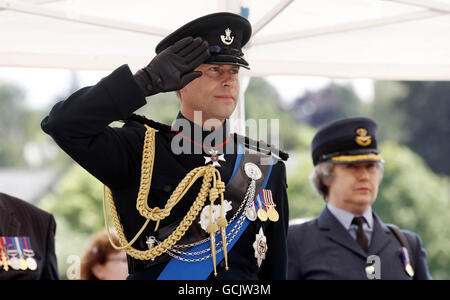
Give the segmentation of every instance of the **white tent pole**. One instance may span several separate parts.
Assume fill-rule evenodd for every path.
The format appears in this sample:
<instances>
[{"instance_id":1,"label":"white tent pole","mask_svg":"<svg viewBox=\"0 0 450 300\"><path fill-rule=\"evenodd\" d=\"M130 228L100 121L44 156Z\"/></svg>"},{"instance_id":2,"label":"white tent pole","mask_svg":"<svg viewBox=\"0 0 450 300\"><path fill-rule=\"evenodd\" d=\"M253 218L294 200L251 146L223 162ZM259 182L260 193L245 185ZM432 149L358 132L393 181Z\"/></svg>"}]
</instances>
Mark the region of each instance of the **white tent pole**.
<instances>
[{"instance_id":1,"label":"white tent pole","mask_svg":"<svg viewBox=\"0 0 450 300\"><path fill-rule=\"evenodd\" d=\"M295 0L282 0L275 6L257 22L252 27L252 36L254 36L269 23Z\"/></svg>"},{"instance_id":2,"label":"white tent pole","mask_svg":"<svg viewBox=\"0 0 450 300\"><path fill-rule=\"evenodd\" d=\"M424 11L411 13L401 14L389 17L380 18L364 21L351 22L318 28L298 31L262 37L253 39L252 46L262 45L272 43L319 36L338 33L358 30L373 27L385 26L386 25L412 21L445 15L444 13L433 11L428 11Z\"/></svg>"},{"instance_id":3,"label":"white tent pole","mask_svg":"<svg viewBox=\"0 0 450 300\"><path fill-rule=\"evenodd\" d=\"M40 16L78 23L100 26L112 29L117 29L132 32L134 32L163 37L169 34L172 30L162 28L146 26L134 23L120 21L97 17L82 15L70 16L69 12L49 8L32 5L17 1L8 1L0 0L0 9L10 10L28 14Z\"/></svg>"},{"instance_id":4,"label":"white tent pole","mask_svg":"<svg viewBox=\"0 0 450 300\"><path fill-rule=\"evenodd\" d=\"M397 2L415 6L426 8L434 10L443 12L450 13L450 4L444 3L439 1L429 0L390 0L393 2Z\"/></svg>"}]
</instances>

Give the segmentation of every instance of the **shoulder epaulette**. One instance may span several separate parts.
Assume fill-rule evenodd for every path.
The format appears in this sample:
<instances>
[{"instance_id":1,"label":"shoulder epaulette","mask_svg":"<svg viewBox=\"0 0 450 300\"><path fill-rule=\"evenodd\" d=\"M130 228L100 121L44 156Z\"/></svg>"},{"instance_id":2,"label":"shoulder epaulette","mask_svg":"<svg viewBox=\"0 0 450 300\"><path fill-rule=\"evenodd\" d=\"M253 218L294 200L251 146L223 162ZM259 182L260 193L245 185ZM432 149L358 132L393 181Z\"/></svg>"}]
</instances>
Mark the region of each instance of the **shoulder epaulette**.
<instances>
[{"instance_id":1,"label":"shoulder epaulette","mask_svg":"<svg viewBox=\"0 0 450 300\"><path fill-rule=\"evenodd\" d=\"M236 141L240 141L248 148L269 155L273 155L283 160L283 161L287 161L290 155L286 152L277 148L272 145L265 142L261 140L259 141L254 140L246 136L243 136L236 133L234 133L234 137Z\"/></svg>"},{"instance_id":2,"label":"shoulder epaulette","mask_svg":"<svg viewBox=\"0 0 450 300\"><path fill-rule=\"evenodd\" d=\"M159 131L170 132L172 132L171 127L169 125L158 122L148 119L144 116L135 114L132 114L130 117L123 121L127 122L130 121L135 121L139 123L148 125L150 127L155 129Z\"/></svg>"}]
</instances>

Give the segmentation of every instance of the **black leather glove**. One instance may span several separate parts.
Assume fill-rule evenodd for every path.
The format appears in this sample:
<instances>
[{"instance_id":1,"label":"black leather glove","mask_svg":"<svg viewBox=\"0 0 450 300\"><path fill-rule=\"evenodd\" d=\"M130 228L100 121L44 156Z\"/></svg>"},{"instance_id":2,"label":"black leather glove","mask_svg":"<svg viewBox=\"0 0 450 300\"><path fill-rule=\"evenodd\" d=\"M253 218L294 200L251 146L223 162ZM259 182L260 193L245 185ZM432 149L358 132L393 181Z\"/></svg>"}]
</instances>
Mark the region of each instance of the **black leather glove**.
<instances>
[{"instance_id":1,"label":"black leather glove","mask_svg":"<svg viewBox=\"0 0 450 300\"><path fill-rule=\"evenodd\" d=\"M198 71L192 71L205 61L210 56L208 43L200 38L186 37L161 52L151 61L149 65L135 73L134 78L146 97L161 92L165 92L179 90L196 78L200 77L203 73Z\"/></svg>"}]
</instances>

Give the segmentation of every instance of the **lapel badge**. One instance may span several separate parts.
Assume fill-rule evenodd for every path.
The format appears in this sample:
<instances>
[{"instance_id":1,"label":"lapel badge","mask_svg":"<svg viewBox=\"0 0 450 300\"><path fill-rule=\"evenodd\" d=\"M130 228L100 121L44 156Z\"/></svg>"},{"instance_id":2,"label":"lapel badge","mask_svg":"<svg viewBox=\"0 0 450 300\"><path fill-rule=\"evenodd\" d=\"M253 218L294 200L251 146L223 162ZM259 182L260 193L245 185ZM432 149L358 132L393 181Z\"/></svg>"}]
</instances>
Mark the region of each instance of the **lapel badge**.
<instances>
[{"instance_id":1,"label":"lapel badge","mask_svg":"<svg viewBox=\"0 0 450 300\"><path fill-rule=\"evenodd\" d=\"M257 263L259 268L261 265L263 260L265 259L266 253L268 249L266 236L265 236L261 226L258 234L256 234L256 239L254 243L253 242L253 247L255 251L255 258L257 258Z\"/></svg>"},{"instance_id":2,"label":"lapel badge","mask_svg":"<svg viewBox=\"0 0 450 300\"><path fill-rule=\"evenodd\" d=\"M215 167L221 167L221 164L220 166L219 161L225 161L224 154L219 155L218 152L218 151L212 149L212 150L209 151L209 155L210 153L211 157L204 157L205 159L205 164L207 164L211 162L213 163L212 166Z\"/></svg>"},{"instance_id":3,"label":"lapel badge","mask_svg":"<svg viewBox=\"0 0 450 300\"><path fill-rule=\"evenodd\" d=\"M364 128L360 128L356 130L356 134L359 135L355 138L355 142L359 145L365 147L369 146L372 142L372 140L371 136L367 136L368 131Z\"/></svg>"},{"instance_id":4,"label":"lapel badge","mask_svg":"<svg viewBox=\"0 0 450 300\"><path fill-rule=\"evenodd\" d=\"M228 28L226 29L225 30L225 36L223 35L220 36L222 42L226 45L231 45L233 43L234 37L231 36L232 31Z\"/></svg>"}]
</instances>

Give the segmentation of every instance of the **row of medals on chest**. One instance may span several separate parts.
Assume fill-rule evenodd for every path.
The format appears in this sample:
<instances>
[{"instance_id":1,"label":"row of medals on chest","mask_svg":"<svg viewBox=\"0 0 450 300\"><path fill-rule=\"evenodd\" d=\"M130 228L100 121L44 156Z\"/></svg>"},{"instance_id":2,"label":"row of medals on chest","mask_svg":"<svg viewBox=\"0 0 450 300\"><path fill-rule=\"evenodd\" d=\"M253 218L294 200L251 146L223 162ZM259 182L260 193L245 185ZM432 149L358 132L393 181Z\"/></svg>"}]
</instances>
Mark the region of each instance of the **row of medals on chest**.
<instances>
[{"instance_id":1,"label":"row of medals on chest","mask_svg":"<svg viewBox=\"0 0 450 300\"><path fill-rule=\"evenodd\" d=\"M273 201L272 194L270 190L264 190L262 193L262 197L258 196L251 205L247 205L245 211L245 215L250 221L254 221L258 218L263 222L269 220L273 222L277 222L279 218L279 215L275 208L276 206ZM256 182L257 180L261 179L262 173L258 166L252 163L245 163L244 170L246 174L251 180ZM212 165L220 167L220 161L225 161L224 154L220 155L214 150L210 150L210 157L205 157L205 164L212 162Z\"/></svg>"},{"instance_id":2,"label":"row of medals on chest","mask_svg":"<svg viewBox=\"0 0 450 300\"><path fill-rule=\"evenodd\" d=\"M34 257L35 255L33 250L29 247L30 243L28 237L0 237L0 270L9 271L10 267L14 270L21 270L23 271L28 270L35 271L37 268L37 263Z\"/></svg>"},{"instance_id":3,"label":"row of medals on chest","mask_svg":"<svg viewBox=\"0 0 450 300\"><path fill-rule=\"evenodd\" d=\"M253 201L255 185L257 180L261 179L262 173L258 166L252 163L246 163L244 167L244 171L251 181L247 189L247 194L252 194L252 196L245 205L244 215L250 221L255 221L259 218L263 222L269 220L273 222L277 222L279 218L279 215L275 208L276 206L273 201L271 190L263 190L260 198L259 194ZM266 238L261 227L252 246L255 250L255 256L258 261L259 266L265 257L265 254L268 248L267 245ZM220 161L225 161L224 154L220 155L214 150L209 151L211 157L205 157L205 164L212 163L212 166L216 167L220 167ZM209 204L203 208L200 219L200 224L202 229L206 230L206 223L202 224L202 220L208 219L209 215ZM156 239L152 236L147 239L147 244L150 249L154 246ZM228 208L223 212L225 213L229 210L231 210L231 205L229 201L225 201ZM190 246L188 245L183 245L183 247ZM251 191L253 188L253 195Z\"/></svg>"}]
</instances>

